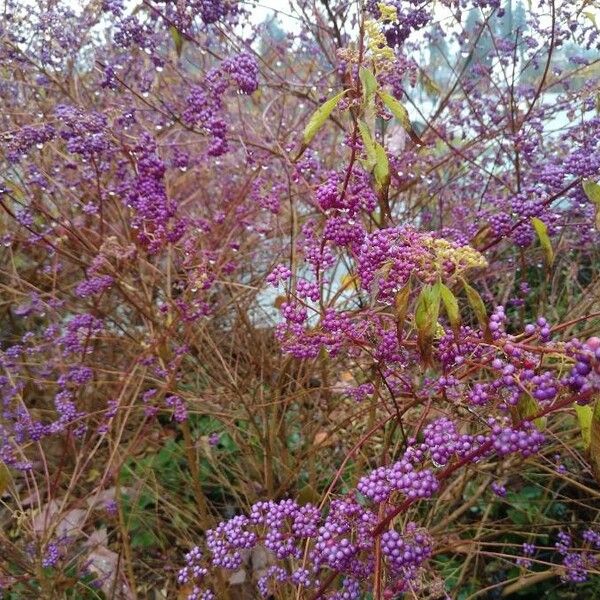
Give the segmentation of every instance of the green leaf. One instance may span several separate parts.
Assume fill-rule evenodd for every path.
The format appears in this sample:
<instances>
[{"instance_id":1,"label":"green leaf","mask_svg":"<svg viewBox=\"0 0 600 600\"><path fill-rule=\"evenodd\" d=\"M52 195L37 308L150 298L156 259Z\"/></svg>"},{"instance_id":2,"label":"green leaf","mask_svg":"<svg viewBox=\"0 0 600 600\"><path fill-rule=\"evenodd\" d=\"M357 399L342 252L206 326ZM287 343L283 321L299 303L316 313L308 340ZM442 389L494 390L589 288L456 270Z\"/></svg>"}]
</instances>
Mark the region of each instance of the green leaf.
<instances>
[{"instance_id":1,"label":"green leaf","mask_svg":"<svg viewBox=\"0 0 600 600\"><path fill-rule=\"evenodd\" d=\"M417 330L417 344L421 355L426 362L430 362L431 356L431 350L434 338L438 320L440 304L440 288L438 283L433 286L425 286L421 291L418 298L415 313L415 326Z\"/></svg>"},{"instance_id":2,"label":"green leaf","mask_svg":"<svg viewBox=\"0 0 600 600\"><path fill-rule=\"evenodd\" d=\"M389 162L385 150L381 144L375 142L375 156L376 160L374 168L374 175L378 190L381 191L387 190L390 182L390 175Z\"/></svg>"},{"instance_id":3,"label":"green leaf","mask_svg":"<svg viewBox=\"0 0 600 600\"><path fill-rule=\"evenodd\" d=\"M419 72L421 83L426 93L430 96L436 97L441 95L441 90L435 81L422 69L420 69Z\"/></svg>"},{"instance_id":4,"label":"green leaf","mask_svg":"<svg viewBox=\"0 0 600 600\"><path fill-rule=\"evenodd\" d=\"M525 526L530 524L531 522L530 518L527 512L522 511L517 509L507 509L507 515L514 524L520 526Z\"/></svg>"},{"instance_id":5,"label":"green leaf","mask_svg":"<svg viewBox=\"0 0 600 600\"><path fill-rule=\"evenodd\" d=\"M398 338L401 338L401 334L408 310L411 288L411 278L407 282L397 293L395 297L395 303L394 308L396 325Z\"/></svg>"},{"instance_id":6,"label":"green leaf","mask_svg":"<svg viewBox=\"0 0 600 600\"><path fill-rule=\"evenodd\" d=\"M401 102L386 92L381 91L377 93L385 105L406 130L412 130L412 128L407 110Z\"/></svg>"},{"instance_id":7,"label":"green leaf","mask_svg":"<svg viewBox=\"0 0 600 600\"><path fill-rule=\"evenodd\" d=\"M374 169L377 159L375 144L371 136L370 131L367 125L364 121L360 120L358 122L358 126L367 156L367 160L364 166L369 173Z\"/></svg>"},{"instance_id":8,"label":"green leaf","mask_svg":"<svg viewBox=\"0 0 600 600\"><path fill-rule=\"evenodd\" d=\"M491 336L488 325L488 317L484 302L478 292L465 281L463 279L463 286L465 290L468 302L475 315L484 334L487 339L491 339Z\"/></svg>"},{"instance_id":9,"label":"green leaf","mask_svg":"<svg viewBox=\"0 0 600 600\"><path fill-rule=\"evenodd\" d=\"M533 396L527 393L522 393L515 408L516 415L519 421L527 419L539 413L540 409L539 405ZM533 420L534 425L540 430L544 429L547 421L546 417L541 417Z\"/></svg>"},{"instance_id":10,"label":"green leaf","mask_svg":"<svg viewBox=\"0 0 600 600\"><path fill-rule=\"evenodd\" d=\"M140 527L132 536L132 546L138 548L150 548L159 545L159 541L156 535L152 531L140 526Z\"/></svg>"},{"instance_id":11,"label":"green leaf","mask_svg":"<svg viewBox=\"0 0 600 600\"><path fill-rule=\"evenodd\" d=\"M171 36L173 40L176 51L178 57L180 57L182 53L184 39L180 31L176 27L172 26L169 29Z\"/></svg>"},{"instance_id":12,"label":"green leaf","mask_svg":"<svg viewBox=\"0 0 600 600\"><path fill-rule=\"evenodd\" d=\"M364 102L365 107L367 107L371 101L377 90L378 84L375 75L368 69L364 67L360 67L359 72L359 77L362 85Z\"/></svg>"},{"instance_id":13,"label":"green leaf","mask_svg":"<svg viewBox=\"0 0 600 600\"><path fill-rule=\"evenodd\" d=\"M461 325L460 313L457 299L451 290L443 283L439 282L441 300L442 301L451 326L457 334Z\"/></svg>"},{"instance_id":14,"label":"green leaf","mask_svg":"<svg viewBox=\"0 0 600 600\"><path fill-rule=\"evenodd\" d=\"M600 482L600 398L596 398L591 421L590 440L589 450L592 469L596 480Z\"/></svg>"},{"instance_id":15,"label":"green leaf","mask_svg":"<svg viewBox=\"0 0 600 600\"><path fill-rule=\"evenodd\" d=\"M347 89L334 96L325 102L314 112L305 128L303 136L304 146L308 145L324 124L345 94L347 93Z\"/></svg>"},{"instance_id":16,"label":"green leaf","mask_svg":"<svg viewBox=\"0 0 600 600\"><path fill-rule=\"evenodd\" d=\"M156 500L155 496L150 493L150 491L144 490L138 495L137 502L139 509L144 510L155 505Z\"/></svg>"},{"instance_id":17,"label":"green leaf","mask_svg":"<svg viewBox=\"0 0 600 600\"><path fill-rule=\"evenodd\" d=\"M582 406L575 403L575 409L577 416L585 449L589 448L591 441L591 434L593 410L590 405Z\"/></svg>"},{"instance_id":18,"label":"green leaf","mask_svg":"<svg viewBox=\"0 0 600 600\"><path fill-rule=\"evenodd\" d=\"M548 267L551 267L554 261L554 254L550 239L547 231L547 227L543 221L535 217L530 219L540 241L540 245L544 251L545 259Z\"/></svg>"},{"instance_id":19,"label":"green leaf","mask_svg":"<svg viewBox=\"0 0 600 600\"><path fill-rule=\"evenodd\" d=\"M510 503L519 508L527 508L533 504L542 497L542 492L538 486L534 485L525 485L524 487L520 488L518 492L510 492L509 499Z\"/></svg>"},{"instance_id":20,"label":"green leaf","mask_svg":"<svg viewBox=\"0 0 600 600\"><path fill-rule=\"evenodd\" d=\"M590 180L584 180L582 184L583 185L583 189L588 199L594 203L596 208L595 223L596 228L600 231L600 184L597 183ZM599 109L600 107L600 94L599 97Z\"/></svg>"},{"instance_id":21,"label":"green leaf","mask_svg":"<svg viewBox=\"0 0 600 600\"><path fill-rule=\"evenodd\" d=\"M410 121L408 113L403 104L401 103L391 95L385 92L381 91L377 93L383 102L401 124L408 134L411 141L417 145L423 145L423 143L419 137L415 132Z\"/></svg>"},{"instance_id":22,"label":"green leaf","mask_svg":"<svg viewBox=\"0 0 600 600\"><path fill-rule=\"evenodd\" d=\"M600 184L590 180L584 180L582 184L584 191L589 199L596 204L600 204Z\"/></svg>"}]
</instances>

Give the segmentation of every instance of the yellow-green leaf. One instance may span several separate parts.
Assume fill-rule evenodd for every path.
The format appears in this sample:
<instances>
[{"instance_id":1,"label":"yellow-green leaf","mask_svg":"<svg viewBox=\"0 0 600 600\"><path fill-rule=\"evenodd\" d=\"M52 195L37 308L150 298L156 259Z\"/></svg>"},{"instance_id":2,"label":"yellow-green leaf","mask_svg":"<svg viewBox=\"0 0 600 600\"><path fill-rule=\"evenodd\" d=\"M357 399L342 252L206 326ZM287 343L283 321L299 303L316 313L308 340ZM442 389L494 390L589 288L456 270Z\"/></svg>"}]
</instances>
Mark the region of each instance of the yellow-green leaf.
<instances>
[{"instance_id":1,"label":"yellow-green leaf","mask_svg":"<svg viewBox=\"0 0 600 600\"><path fill-rule=\"evenodd\" d=\"M431 96L437 96L441 95L441 91L439 87L435 81L422 69L420 69L420 79L426 93Z\"/></svg>"},{"instance_id":2,"label":"yellow-green leaf","mask_svg":"<svg viewBox=\"0 0 600 600\"><path fill-rule=\"evenodd\" d=\"M575 403L575 408L581 432L581 434L585 449L589 448L591 440L591 431L593 411L592 407L588 405L582 406Z\"/></svg>"},{"instance_id":3,"label":"yellow-green leaf","mask_svg":"<svg viewBox=\"0 0 600 600\"><path fill-rule=\"evenodd\" d=\"M394 308L397 332L399 337L401 336L401 332L407 315L410 297L411 287L411 282L410 278L407 282L397 293L395 297L395 303Z\"/></svg>"},{"instance_id":4,"label":"yellow-green leaf","mask_svg":"<svg viewBox=\"0 0 600 600\"><path fill-rule=\"evenodd\" d=\"M325 102L314 112L305 128L303 136L304 145L308 145L324 124L345 94L348 91L344 90L335 96L329 99Z\"/></svg>"},{"instance_id":5,"label":"yellow-green leaf","mask_svg":"<svg viewBox=\"0 0 600 600\"><path fill-rule=\"evenodd\" d=\"M539 413L540 409L539 405L535 399L529 393L523 393L520 397L516 406L516 412L520 421L525 420ZM547 421L546 417L540 417L533 420L534 425L540 430L544 430Z\"/></svg>"},{"instance_id":6,"label":"yellow-green leaf","mask_svg":"<svg viewBox=\"0 0 600 600\"><path fill-rule=\"evenodd\" d=\"M463 284L467 297L468 302L478 321L480 326L484 332L485 336L489 338L490 335L488 325L488 317L484 302L478 292L465 281L463 279Z\"/></svg>"},{"instance_id":7,"label":"yellow-green leaf","mask_svg":"<svg viewBox=\"0 0 600 600\"><path fill-rule=\"evenodd\" d=\"M584 180L582 184L585 193L588 198L595 204L600 204L600 184L590 180Z\"/></svg>"},{"instance_id":8,"label":"yellow-green leaf","mask_svg":"<svg viewBox=\"0 0 600 600\"><path fill-rule=\"evenodd\" d=\"M374 146L376 162L375 161L374 171L375 181L379 190L385 190L389 186L390 180L390 175L389 162L385 150L381 144L375 142L375 146Z\"/></svg>"},{"instance_id":9,"label":"yellow-green leaf","mask_svg":"<svg viewBox=\"0 0 600 600\"><path fill-rule=\"evenodd\" d=\"M406 130L411 130L412 128L407 110L401 102L386 92L381 91L377 93L385 105Z\"/></svg>"},{"instance_id":10,"label":"yellow-green leaf","mask_svg":"<svg viewBox=\"0 0 600 600\"><path fill-rule=\"evenodd\" d=\"M584 180L582 185L585 193L589 200L593 202L596 208L595 219L595 225L598 230L600 230L600 184L597 183L590 180ZM599 113L600 111L600 93L599 95Z\"/></svg>"},{"instance_id":11,"label":"yellow-green leaf","mask_svg":"<svg viewBox=\"0 0 600 600\"><path fill-rule=\"evenodd\" d=\"M455 332L458 332L461 322L458 302L452 291L443 283L439 282L441 300L442 300L450 324Z\"/></svg>"},{"instance_id":12,"label":"yellow-green leaf","mask_svg":"<svg viewBox=\"0 0 600 600\"><path fill-rule=\"evenodd\" d=\"M600 482L600 399L596 399L591 420L590 441L589 451L592 469L596 480Z\"/></svg>"},{"instance_id":13,"label":"yellow-green leaf","mask_svg":"<svg viewBox=\"0 0 600 600\"><path fill-rule=\"evenodd\" d=\"M359 76L362 86L364 98L365 107L369 104L375 94L377 90L378 84L375 75L368 69L364 67L360 67L359 72Z\"/></svg>"},{"instance_id":14,"label":"yellow-green leaf","mask_svg":"<svg viewBox=\"0 0 600 600\"><path fill-rule=\"evenodd\" d=\"M375 166L377 161L377 157L375 148L375 144L371 136L370 131L367 125L364 121L360 120L359 119L358 124L359 131L361 135L367 156L367 160L365 166L367 171L371 172Z\"/></svg>"},{"instance_id":15,"label":"yellow-green leaf","mask_svg":"<svg viewBox=\"0 0 600 600\"><path fill-rule=\"evenodd\" d=\"M415 132L410 121L408 113L404 105L391 95L382 91L377 91L378 94L382 101L394 116L401 124L413 142L418 145L423 145L423 143Z\"/></svg>"},{"instance_id":16,"label":"yellow-green leaf","mask_svg":"<svg viewBox=\"0 0 600 600\"><path fill-rule=\"evenodd\" d=\"M544 252L546 262L549 268L551 267L554 261L554 254L550 239L548 235L547 227L543 221L538 218L534 217L531 221L540 242L540 244Z\"/></svg>"},{"instance_id":17,"label":"yellow-green leaf","mask_svg":"<svg viewBox=\"0 0 600 600\"><path fill-rule=\"evenodd\" d=\"M417 343L420 353L426 363L430 361L432 344L434 339L438 320L440 304L440 289L438 284L431 286L425 286L421 291L418 298L415 313L415 326L417 330Z\"/></svg>"},{"instance_id":18,"label":"yellow-green leaf","mask_svg":"<svg viewBox=\"0 0 600 600\"><path fill-rule=\"evenodd\" d=\"M478 250L483 249L490 240L492 236L493 232L490 225L486 223L482 226L471 240L470 239L469 245Z\"/></svg>"},{"instance_id":19,"label":"yellow-green leaf","mask_svg":"<svg viewBox=\"0 0 600 600\"><path fill-rule=\"evenodd\" d=\"M598 27L595 14L589 11L584 11L586 12L581 13L585 16L591 21L596 29L598 29Z\"/></svg>"},{"instance_id":20,"label":"yellow-green leaf","mask_svg":"<svg viewBox=\"0 0 600 600\"><path fill-rule=\"evenodd\" d=\"M180 57L182 53L184 39L180 31L176 27L172 26L169 29L171 36L173 40L176 51L178 57Z\"/></svg>"}]
</instances>

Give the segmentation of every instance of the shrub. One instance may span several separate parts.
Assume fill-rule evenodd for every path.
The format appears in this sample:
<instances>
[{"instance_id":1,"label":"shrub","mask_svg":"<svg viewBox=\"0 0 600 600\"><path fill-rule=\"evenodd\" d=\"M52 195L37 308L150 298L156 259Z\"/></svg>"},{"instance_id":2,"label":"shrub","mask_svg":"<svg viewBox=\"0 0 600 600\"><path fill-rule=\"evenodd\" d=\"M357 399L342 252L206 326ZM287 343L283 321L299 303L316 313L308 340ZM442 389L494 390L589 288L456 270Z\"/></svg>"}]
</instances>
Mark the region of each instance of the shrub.
<instances>
[{"instance_id":1,"label":"shrub","mask_svg":"<svg viewBox=\"0 0 600 600\"><path fill-rule=\"evenodd\" d=\"M600 162L597 11L585 0L542 0L530 4L492 0L354 2L329 0L277 3L273 18L261 22L261 9L236 0L37 2L6 1L0 39L3 110L0 275L2 306L0 454L1 528L0 590L6 598L220 598L261 597L306 599L531 597L599 594L600 354L597 264Z\"/></svg>"}]
</instances>

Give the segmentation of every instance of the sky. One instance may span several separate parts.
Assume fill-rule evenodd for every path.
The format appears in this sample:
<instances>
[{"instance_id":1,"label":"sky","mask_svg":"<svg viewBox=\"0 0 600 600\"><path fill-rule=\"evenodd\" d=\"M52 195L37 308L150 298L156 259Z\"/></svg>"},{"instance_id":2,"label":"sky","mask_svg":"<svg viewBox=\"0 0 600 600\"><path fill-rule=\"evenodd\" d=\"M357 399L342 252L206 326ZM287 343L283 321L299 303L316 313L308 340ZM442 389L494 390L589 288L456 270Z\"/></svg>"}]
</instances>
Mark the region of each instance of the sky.
<instances>
[{"instance_id":1,"label":"sky","mask_svg":"<svg viewBox=\"0 0 600 600\"><path fill-rule=\"evenodd\" d=\"M288 16L292 12L290 4L288 0L262 0L259 2L249 4L256 7L251 12L251 21L256 24L261 23L272 16L275 12L283 28L287 31L293 30L296 26L296 21L292 16Z\"/></svg>"}]
</instances>

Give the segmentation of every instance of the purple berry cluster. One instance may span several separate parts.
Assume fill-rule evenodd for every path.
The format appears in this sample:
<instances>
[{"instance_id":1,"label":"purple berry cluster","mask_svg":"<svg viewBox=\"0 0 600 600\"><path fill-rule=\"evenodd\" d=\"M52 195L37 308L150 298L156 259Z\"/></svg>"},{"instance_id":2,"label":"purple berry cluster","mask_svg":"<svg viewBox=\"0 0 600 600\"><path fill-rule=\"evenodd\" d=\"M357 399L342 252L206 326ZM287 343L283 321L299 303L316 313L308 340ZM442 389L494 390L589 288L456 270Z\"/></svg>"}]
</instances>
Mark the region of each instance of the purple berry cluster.
<instances>
[{"instance_id":1,"label":"purple berry cluster","mask_svg":"<svg viewBox=\"0 0 600 600\"><path fill-rule=\"evenodd\" d=\"M259 84L258 79L259 69L255 57L248 52L243 52L224 61L221 66L224 72L230 76L236 84L240 92L249 95L258 89Z\"/></svg>"},{"instance_id":2,"label":"purple berry cluster","mask_svg":"<svg viewBox=\"0 0 600 600\"><path fill-rule=\"evenodd\" d=\"M464 577L491 586L490 565L516 545L515 562L526 570L554 561L565 581L581 585L598 566L597 515L585 496L598 472L595 423L600 387L600 341L594 303L597 293L600 156L597 64L600 35L591 13L572 2L531 3L472 0L442 2L451 18L439 20L433 1L370 0L356 13L342 0L294 3L293 28L279 5L272 20L251 3L234 0L159 1L90 0L81 3L5 0L0 28L2 122L0 204L0 478L2 491L0 544L10 567L0 582L11 598L30 586L51 595L75 577L91 577L103 596L128 596L136 583L171 590L175 579L192 600L222 597L242 574L266 597L358 598L441 597L458 593L441 575L433 554L460 555ZM545 501L556 505L529 524L526 544L510 527L521 481L538 487L542 471ZM191 536L201 537L176 575L165 540L178 545ZM131 529L125 568L120 568L121 543L113 528L125 515ZM164 468L165 451L174 451L182 469ZM544 538L568 523L554 547L543 547ZM474 538L485 501L485 539ZM114 574L99 572L116 555ZM300 502L317 494L320 506ZM74 518L77 530L61 537Z\"/></svg>"},{"instance_id":3,"label":"purple berry cluster","mask_svg":"<svg viewBox=\"0 0 600 600\"><path fill-rule=\"evenodd\" d=\"M408 522L401 534L394 530L385 531L381 537L382 551L387 560L392 571L406 580L414 577L414 572L432 555L433 543L427 531L420 527L415 522Z\"/></svg>"},{"instance_id":4,"label":"purple berry cluster","mask_svg":"<svg viewBox=\"0 0 600 600\"><path fill-rule=\"evenodd\" d=\"M563 581L575 583L582 583L587 581L589 571L597 568L599 563L597 555L592 554L586 549L580 550L572 547L573 541L571 534L565 531L559 531L555 548L562 557L562 564L564 568L564 573L560 576ZM586 530L583 535L583 540L598 549L597 537L592 530Z\"/></svg>"}]
</instances>

